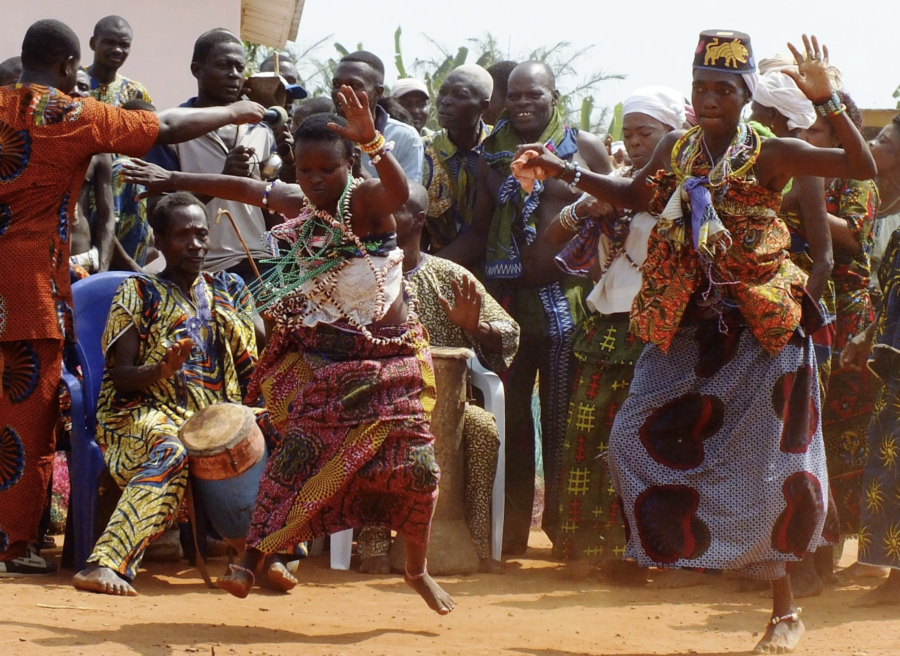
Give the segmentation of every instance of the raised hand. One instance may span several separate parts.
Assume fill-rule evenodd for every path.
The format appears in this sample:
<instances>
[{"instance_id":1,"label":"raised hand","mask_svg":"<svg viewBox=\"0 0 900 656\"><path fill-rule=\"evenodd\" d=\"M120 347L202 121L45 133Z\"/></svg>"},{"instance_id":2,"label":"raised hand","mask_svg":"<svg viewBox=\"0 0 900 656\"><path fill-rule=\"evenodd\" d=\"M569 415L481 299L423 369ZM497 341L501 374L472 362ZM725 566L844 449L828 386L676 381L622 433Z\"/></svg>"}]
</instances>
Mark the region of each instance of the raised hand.
<instances>
[{"instance_id":1,"label":"raised hand","mask_svg":"<svg viewBox=\"0 0 900 656\"><path fill-rule=\"evenodd\" d=\"M541 167L548 177L557 177L565 171L566 163L546 148L543 144L536 143L522 145L518 147L514 155L514 160L518 159L524 152L530 150L535 151L539 154L522 163L522 169L527 169Z\"/></svg>"},{"instance_id":2,"label":"raised hand","mask_svg":"<svg viewBox=\"0 0 900 656\"><path fill-rule=\"evenodd\" d=\"M267 109L258 103L247 100L241 100L230 105L233 117L232 124L259 123L263 118Z\"/></svg>"},{"instance_id":3,"label":"raised hand","mask_svg":"<svg viewBox=\"0 0 900 656\"><path fill-rule=\"evenodd\" d=\"M167 351L159 365L161 378L165 379L169 378L182 368L190 353L193 346L193 342L191 338L184 338L175 342Z\"/></svg>"},{"instance_id":4,"label":"raised hand","mask_svg":"<svg viewBox=\"0 0 900 656\"><path fill-rule=\"evenodd\" d=\"M347 123L346 127L333 123L327 124L330 129L343 137L360 144L367 144L375 138L376 131L366 92L362 92L357 96L353 89L347 85L343 85L337 95L337 102Z\"/></svg>"},{"instance_id":5,"label":"raised hand","mask_svg":"<svg viewBox=\"0 0 900 656\"><path fill-rule=\"evenodd\" d=\"M140 184L145 187L146 191L139 195L137 199L170 190L171 172L156 165L139 159L133 159L124 162L121 166L123 180L128 183Z\"/></svg>"},{"instance_id":6,"label":"raised hand","mask_svg":"<svg viewBox=\"0 0 900 656\"><path fill-rule=\"evenodd\" d=\"M452 306L449 300L440 295L439 300L441 305L451 322L471 334L476 334L480 323L479 319L482 299L477 289L475 281L468 276L464 276L460 286L455 279L451 283L454 297Z\"/></svg>"},{"instance_id":7,"label":"raised hand","mask_svg":"<svg viewBox=\"0 0 900 656\"><path fill-rule=\"evenodd\" d=\"M832 96L833 91L828 73L829 52L826 45L822 44L821 51L817 38L813 35L810 40L804 33L803 40L806 52L805 58L791 43L787 44L795 58L798 68L797 72L789 68L781 69L781 71L793 79L799 88L813 104L820 104L828 101Z\"/></svg>"}]
</instances>

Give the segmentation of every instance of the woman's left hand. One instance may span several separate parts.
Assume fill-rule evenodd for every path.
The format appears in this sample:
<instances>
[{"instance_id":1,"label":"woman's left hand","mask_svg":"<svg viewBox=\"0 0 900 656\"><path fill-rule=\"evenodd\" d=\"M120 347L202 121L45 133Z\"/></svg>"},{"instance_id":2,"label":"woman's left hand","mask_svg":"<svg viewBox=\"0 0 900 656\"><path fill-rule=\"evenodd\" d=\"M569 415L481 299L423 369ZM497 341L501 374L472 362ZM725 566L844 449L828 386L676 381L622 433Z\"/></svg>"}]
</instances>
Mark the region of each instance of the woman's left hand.
<instances>
[{"instance_id":1,"label":"woman's left hand","mask_svg":"<svg viewBox=\"0 0 900 656\"><path fill-rule=\"evenodd\" d=\"M375 138L376 131L366 92L361 92L358 96L349 85L343 85L337 94L338 104L347 123L346 127L333 123L328 124L329 129L354 142L362 144L367 144Z\"/></svg>"},{"instance_id":2,"label":"woman's left hand","mask_svg":"<svg viewBox=\"0 0 900 656\"><path fill-rule=\"evenodd\" d=\"M787 68L781 70L795 81L798 87L814 105L827 102L832 96L833 91L828 71L829 53L826 45L822 44L821 51L817 38L813 35L810 40L804 33L803 40L806 52L805 58L792 44L788 43L788 47L794 56L798 67L797 71Z\"/></svg>"}]
</instances>

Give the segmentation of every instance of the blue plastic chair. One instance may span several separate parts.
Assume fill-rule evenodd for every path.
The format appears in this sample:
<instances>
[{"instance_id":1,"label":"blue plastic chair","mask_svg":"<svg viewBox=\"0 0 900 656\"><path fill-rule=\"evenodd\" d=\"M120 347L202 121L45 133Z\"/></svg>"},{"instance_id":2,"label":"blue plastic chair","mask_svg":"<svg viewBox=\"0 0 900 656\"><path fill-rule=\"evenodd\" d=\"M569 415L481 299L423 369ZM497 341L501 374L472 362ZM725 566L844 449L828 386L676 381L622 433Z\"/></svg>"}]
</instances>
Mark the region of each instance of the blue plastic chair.
<instances>
[{"instance_id":1,"label":"blue plastic chair","mask_svg":"<svg viewBox=\"0 0 900 656\"><path fill-rule=\"evenodd\" d=\"M73 528L74 550L76 571L83 569L96 541L96 525L98 509L98 489L100 477L106 466L102 453L95 439L97 406L106 361L101 348L101 340L113 298L122 281L134 274L126 272L108 272L96 274L75 283L72 287L74 306L74 319L77 342L75 348L82 372L82 383L71 373L64 369L62 377L71 397L72 413L71 451L69 457L70 489L69 520Z\"/></svg>"}]
</instances>

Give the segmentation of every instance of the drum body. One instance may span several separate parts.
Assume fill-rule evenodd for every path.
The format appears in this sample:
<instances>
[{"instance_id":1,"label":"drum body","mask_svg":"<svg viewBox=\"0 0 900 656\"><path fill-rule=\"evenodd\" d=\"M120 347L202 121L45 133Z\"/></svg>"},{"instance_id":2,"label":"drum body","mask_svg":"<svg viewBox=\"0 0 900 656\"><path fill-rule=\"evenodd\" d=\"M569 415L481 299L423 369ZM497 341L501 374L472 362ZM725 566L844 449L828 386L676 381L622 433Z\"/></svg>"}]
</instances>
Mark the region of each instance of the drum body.
<instances>
[{"instance_id":1,"label":"drum body","mask_svg":"<svg viewBox=\"0 0 900 656\"><path fill-rule=\"evenodd\" d=\"M230 542L244 541L248 532L261 478L269 455L262 433L256 423L253 410L237 404L223 403L210 406L192 416L182 427L179 434L189 456L189 470L196 499L205 509L211 524L222 537Z\"/></svg>"},{"instance_id":2,"label":"drum body","mask_svg":"<svg viewBox=\"0 0 900 656\"><path fill-rule=\"evenodd\" d=\"M435 375L437 399L431 420L431 430L435 439L434 447L436 460L441 470L440 490L433 518L427 555L429 572L436 575L466 575L475 573L479 565L479 559L465 519L465 479L463 429L467 400L467 363L475 354L467 348L431 347ZM397 536L391 554L391 564L396 569L402 569L405 559L405 546L402 536Z\"/></svg>"}]
</instances>

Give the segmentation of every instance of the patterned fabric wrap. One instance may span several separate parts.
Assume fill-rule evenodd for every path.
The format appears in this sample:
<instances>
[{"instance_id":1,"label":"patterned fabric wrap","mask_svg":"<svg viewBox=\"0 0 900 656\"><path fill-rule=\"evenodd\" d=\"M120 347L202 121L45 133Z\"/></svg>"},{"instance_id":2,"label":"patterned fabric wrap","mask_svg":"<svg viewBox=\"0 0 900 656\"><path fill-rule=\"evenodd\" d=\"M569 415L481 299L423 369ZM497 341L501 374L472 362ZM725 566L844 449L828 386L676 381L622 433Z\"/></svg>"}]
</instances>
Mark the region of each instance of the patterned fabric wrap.
<instances>
[{"instance_id":1,"label":"patterned fabric wrap","mask_svg":"<svg viewBox=\"0 0 900 656\"><path fill-rule=\"evenodd\" d=\"M425 226L429 238L430 252L436 253L453 241L458 235L470 225L475 201L476 189L475 171L480 153L480 145L489 134L491 128L482 122L479 128L478 147L466 152L459 150L449 137L446 128L423 138L424 156L423 183L428 190L429 200Z\"/></svg>"},{"instance_id":2,"label":"patterned fabric wrap","mask_svg":"<svg viewBox=\"0 0 900 656\"><path fill-rule=\"evenodd\" d=\"M513 129L504 112L491 134L482 144L483 154L488 165L506 177L500 189L497 205L490 228L487 244L485 274L487 279L517 278L522 275L521 248L532 243L536 236L536 217L534 213L540 202L540 196L545 186L543 182L537 180L531 193L526 193L511 172L510 168L515 150L521 143L521 139ZM564 125L560 110L556 109L539 141L561 158L567 158L577 152L577 130Z\"/></svg>"},{"instance_id":3,"label":"patterned fabric wrap","mask_svg":"<svg viewBox=\"0 0 900 656\"><path fill-rule=\"evenodd\" d=\"M66 330L72 321L71 293L69 277L70 220L74 217L79 192L92 156L97 153L118 152L140 157L154 144L159 132L158 119L153 112L119 110L91 99L73 99L55 89L37 85L19 84L0 88L0 182L3 190L0 199L0 340L61 339L74 336Z\"/></svg>"},{"instance_id":4,"label":"patterned fabric wrap","mask_svg":"<svg viewBox=\"0 0 900 656\"><path fill-rule=\"evenodd\" d=\"M628 313L610 315L594 314L579 326L573 338L575 373L561 470L558 538L553 547L553 556L566 561L585 559L599 560L618 559L624 556L626 540L619 501L609 476L608 457L609 438L616 414L628 395L635 364L645 345L630 335Z\"/></svg>"},{"instance_id":5,"label":"patterned fabric wrap","mask_svg":"<svg viewBox=\"0 0 900 656\"><path fill-rule=\"evenodd\" d=\"M44 510L52 471L55 446L54 429L59 416L59 396L58 385L62 364L63 340L40 339L36 340L0 341L0 370L3 374L0 389L0 562L23 556L29 542L37 541L39 521Z\"/></svg>"},{"instance_id":6,"label":"patterned fabric wrap","mask_svg":"<svg viewBox=\"0 0 900 656\"><path fill-rule=\"evenodd\" d=\"M136 328L140 339L137 363L157 364L175 341L188 336L188 324L201 314L191 298L186 297L178 286L157 276L134 276L123 281L113 301L102 340L107 362L98 408L98 439L111 476L124 492L89 561L108 567L133 581L148 543L170 524L182 499L187 478L186 452L177 435L181 426L191 415L216 402L240 403L250 383L256 356L255 336L251 315L253 308L249 293L240 278L224 272L202 274L208 307L212 309L212 322L200 327L199 339L209 346L205 353L197 344L179 373L135 393L116 393L108 368L114 364L114 343L127 329ZM256 408L257 421L270 443L277 442L277 436L268 424L265 410Z\"/></svg>"},{"instance_id":7,"label":"patterned fabric wrap","mask_svg":"<svg viewBox=\"0 0 900 656\"><path fill-rule=\"evenodd\" d=\"M878 274L883 297L869 362L869 369L883 384L874 408L874 413L867 432L868 455L864 463L859 538L859 561L867 564L900 569L900 455L900 360L900 229L892 234L882 259Z\"/></svg>"},{"instance_id":8,"label":"patterned fabric wrap","mask_svg":"<svg viewBox=\"0 0 900 656\"><path fill-rule=\"evenodd\" d=\"M644 282L632 311L632 330L637 336L667 352L692 296L697 291L721 313L732 307L738 308L755 337L769 354L774 355L789 341L800 322L802 301L807 277L787 256L789 237L786 225L776 216L781 204L781 194L758 186L753 176L748 174L733 179L712 197L715 213L730 236L730 245L710 251L708 262L702 267L696 248L678 235L681 227L686 231L692 229L687 221L669 218L673 211L682 216L689 214L684 197L672 197L681 188L675 174L661 171L650 180L656 187L650 211L662 217L650 236L648 257L643 266ZM710 164L702 150L693 160L693 165L686 175L702 178L710 176ZM679 202L680 209L672 208Z\"/></svg>"},{"instance_id":9,"label":"patterned fabric wrap","mask_svg":"<svg viewBox=\"0 0 900 656\"><path fill-rule=\"evenodd\" d=\"M628 535L627 557L636 559L640 565L739 570L752 578L775 579L786 575L786 562L801 560L805 553L825 543L824 531L828 496L828 481L820 422L821 411L811 339L796 335L775 354L768 354L737 311L731 310L721 317L707 309L686 318L670 342L667 354L661 347L649 344L637 362L629 396L616 417L609 444L612 481L622 500ZM729 331L722 333L720 322L724 321Z\"/></svg>"},{"instance_id":10,"label":"patterned fabric wrap","mask_svg":"<svg viewBox=\"0 0 900 656\"><path fill-rule=\"evenodd\" d=\"M835 253L835 266L831 277L834 282L837 318L831 371L826 402L823 411L823 428L832 490L841 524L841 533L854 534L858 532L863 469L866 453L866 436L877 393L877 381L868 370L855 371L839 367L840 356L847 343L873 322L874 312L869 292L870 272L870 257L873 241L873 228L879 202L877 189L873 181L837 180L831 182L826 191L826 207L830 214L844 219L861 248L860 252L852 256Z\"/></svg>"},{"instance_id":11,"label":"patterned fabric wrap","mask_svg":"<svg viewBox=\"0 0 900 656\"><path fill-rule=\"evenodd\" d=\"M252 298L240 278L227 272L203 273L208 306L212 311L212 325L201 325L201 337L212 345L208 354L204 354L197 343L182 369L171 378L161 380L138 392L117 393L108 368L115 362L111 346L131 327L137 328L140 339L137 361L143 364L157 365L174 342L189 336L188 321L199 313L192 298L187 298L178 286L157 276L132 276L121 284L112 304L101 344L108 360L98 403L98 443L108 445L122 435L133 434L135 422L140 422L142 413L151 410L161 412L178 427L197 411L217 402L241 403L248 389L256 360L255 333L252 320L253 305Z\"/></svg>"},{"instance_id":12,"label":"patterned fabric wrap","mask_svg":"<svg viewBox=\"0 0 900 656\"><path fill-rule=\"evenodd\" d=\"M274 427L284 438L269 460L262 479L247 544L269 554L289 545L351 528L374 524L396 530L413 543L424 544L428 541L439 476L429 424L436 398L434 374L424 328L416 323L412 337L399 344L376 345L360 333L335 327L276 329L256 370L250 399L264 397ZM372 326L371 331L377 337L393 338L408 328L397 326Z\"/></svg>"}]
</instances>

